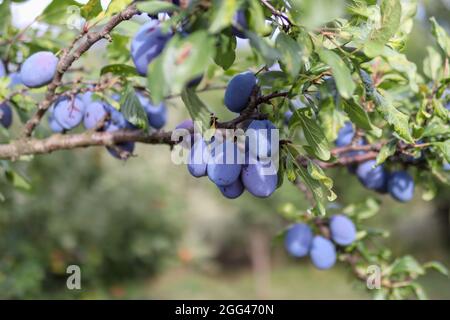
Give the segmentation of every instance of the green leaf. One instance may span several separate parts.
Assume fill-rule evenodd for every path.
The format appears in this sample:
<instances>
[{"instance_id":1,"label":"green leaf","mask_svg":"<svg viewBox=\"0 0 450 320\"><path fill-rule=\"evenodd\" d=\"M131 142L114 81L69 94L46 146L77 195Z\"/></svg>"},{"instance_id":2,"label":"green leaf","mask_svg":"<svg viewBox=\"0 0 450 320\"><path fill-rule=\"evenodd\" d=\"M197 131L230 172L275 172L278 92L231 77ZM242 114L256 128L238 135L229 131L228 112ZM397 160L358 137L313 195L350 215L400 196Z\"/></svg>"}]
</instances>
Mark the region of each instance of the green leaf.
<instances>
[{"instance_id":1,"label":"green leaf","mask_svg":"<svg viewBox=\"0 0 450 320\"><path fill-rule=\"evenodd\" d=\"M331 67L334 78L336 82L337 88L340 94L343 98L348 99L352 96L356 88L356 85L353 80L350 70L341 58L341 57L334 52L330 50L324 49L319 49L317 52L320 58L323 62Z\"/></svg>"},{"instance_id":2,"label":"green leaf","mask_svg":"<svg viewBox=\"0 0 450 320\"><path fill-rule=\"evenodd\" d=\"M382 114L384 118L390 125L394 127L395 132L404 140L409 143L414 143L414 140L411 134L409 127L409 116L403 113L398 110L393 106L392 102L385 100L387 99L377 92L375 92L374 97L374 101L376 105L378 111Z\"/></svg>"},{"instance_id":3,"label":"green leaf","mask_svg":"<svg viewBox=\"0 0 450 320\"><path fill-rule=\"evenodd\" d=\"M360 128L373 133L377 137L381 137L382 133L382 130L373 125L367 113L361 105L357 102L356 97L354 97L348 100L344 100L342 104L345 111L353 123Z\"/></svg>"},{"instance_id":4,"label":"green leaf","mask_svg":"<svg viewBox=\"0 0 450 320\"><path fill-rule=\"evenodd\" d=\"M389 268L389 273L394 275L403 273L421 275L425 274L425 271L419 263L411 256L405 256L395 260L391 266Z\"/></svg>"},{"instance_id":5,"label":"green leaf","mask_svg":"<svg viewBox=\"0 0 450 320\"><path fill-rule=\"evenodd\" d=\"M74 0L53 0L44 10L40 16L44 21L50 24L55 24L66 23L75 22L71 20L77 20L81 19L81 13L79 8L83 5Z\"/></svg>"},{"instance_id":6,"label":"green leaf","mask_svg":"<svg viewBox=\"0 0 450 320\"><path fill-rule=\"evenodd\" d=\"M400 0L382 0L380 9L381 13L381 19L380 23L381 27L372 31L368 40L365 45L364 51L366 55L370 57L374 57L381 54L383 50L385 45L395 34L400 26L402 11Z\"/></svg>"},{"instance_id":7,"label":"green leaf","mask_svg":"<svg viewBox=\"0 0 450 320\"><path fill-rule=\"evenodd\" d=\"M220 66L225 70L229 69L233 64L235 60L236 56L235 49L236 51L236 37L229 35L221 33L217 38L216 44L216 50L217 48L216 54L214 58L215 63Z\"/></svg>"},{"instance_id":8,"label":"green leaf","mask_svg":"<svg viewBox=\"0 0 450 320\"><path fill-rule=\"evenodd\" d=\"M447 140L443 142L433 142L432 145L438 148L444 157L447 162L450 163L450 139Z\"/></svg>"},{"instance_id":9,"label":"green leaf","mask_svg":"<svg viewBox=\"0 0 450 320\"><path fill-rule=\"evenodd\" d=\"M142 12L149 13L147 14L154 15L163 12L169 13L179 11L180 9L179 7L170 2L166 1L145 1L147 2L137 3L137 8Z\"/></svg>"},{"instance_id":10,"label":"green leaf","mask_svg":"<svg viewBox=\"0 0 450 320\"><path fill-rule=\"evenodd\" d=\"M148 129L148 120L147 115L136 94L135 90L132 85L128 83L125 89L125 91L121 98L120 104L121 106L121 111L126 119L132 124L137 127L141 129Z\"/></svg>"},{"instance_id":11,"label":"green leaf","mask_svg":"<svg viewBox=\"0 0 450 320\"><path fill-rule=\"evenodd\" d=\"M248 36L250 43L251 46L257 54L259 54L265 61L267 65L272 65L275 61L279 59L280 55L279 51L271 46L270 44L266 42L266 40L262 38L253 32L247 31L246 34Z\"/></svg>"},{"instance_id":12,"label":"green leaf","mask_svg":"<svg viewBox=\"0 0 450 320\"><path fill-rule=\"evenodd\" d=\"M162 102L164 98L169 92L169 87L166 82L165 75L163 68L163 58L164 57L160 56L155 59L151 63L148 68L147 84L149 89L151 93L153 103L158 104Z\"/></svg>"},{"instance_id":13,"label":"green leaf","mask_svg":"<svg viewBox=\"0 0 450 320\"><path fill-rule=\"evenodd\" d=\"M328 200L329 201L334 201L337 197L333 190L332 191L333 185L333 180L327 176L326 175L322 169L322 168L318 166L318 165L311 161L309 161L308 166L307 168L308 172L312 178L320 182L325 189L329 191Z\"/></svg>"},{"instance_id":14,"label":"green leaf","mask_svg":"<svg viewBox=\"0 0 450 320\"><path fill-rule=\"evenodd\" d=\"M208 108L198 96L194 88L185 88L182 92L181 97L191 117L195 121L201 121L203 128L210 128L211 114L210 110Z\"/></svg>"},{"instance_id":15,"label":"green leaf","mask_svg":"<svg viewBox=\"0 0 450 320\"><path fill-rule=\"evenodd\" d=\"M10 24L11 22L11 11L10 9L11 5L9 0L4 0L0 5L0 18L1 16L0 23L0 33L1 35L6 34L6 30Z\"/></svg>"},{"instance_id":16,"label":"green leaf","mask_svg":"<svg viewBox=\"0 0 450 320\"><path fill-rule=\"evenodd\" d=\"M397 144L395 140L393 140L388 143L384 145L383 145L378 154L376 160L376 164L377 166L385 162L389 157L394 155L396 151L396 146Z\"/></svg>"},{"instance_id":17,"label":"green leaf","mask_svg":"<svg viewBox=\"0 0 450 320\"><path fill-rule=\"evenodd\" d=\"M436 261L433 261L426 263L422 266L426 269L433 269L448 277L449 276L448 269L441 263Z\"/></svg>"},{"instance_id":18,"label":"green leaf","mask_svg":"<svg viewBox=\"0 0 450 320\"><path fill-rule=\"evenodd\" d=\"M295 130L299 125L302 129L305 137L308 143L310 148L306 150L310 152L319 159L325 161L329 160L331 157L331 153L329 148L329 144L322 129L318 124L316 119L314 119L306 114L307 109L297 109L291 118L289 125L289 130Z\"/></svg>"},{"instance_id":19,"label":"green leaf","mask_svg":"<svg viewBox=\"0 0 450 320\"><path fill-rule=\"evenodd\" d=\"M437 41L438 44L443 51L446 55L448 57L450 57L450 38L447 34L445 30L440 26L434 17L431 17L430 20L432 24L432 32Z\"/></svg>"},{"instance_id":20,"label":"green leaf","mask_svg":"<svg viewBox=\"0 0 450 320\"><path fill-rule=\"evenodd\" d=\"M300 71L301 67L302 50L299 44L293 39L289 36L283 32L280 32L276 39L276 47L280 53L281 57L280 61L284 70L288 73L290 73L292 77L296 77Z\"/></svg>"},{"instance_id":21,"label":"green leaf","mask_svg":"<svg viewBox=\"0 0 450 320\"><path fill-rule=\"evenodd\" d=\"M428 54L423 63L423 70L426 76L430 79L436 82L439 82L441 78L442 74L442 68L443 62L440 54L432 47L427 47L427 50Z\"/></svg>"},{"instance_id":22,"label":"green leaf","mask_svg":"<svg viewBox=\"0 0 450 320\"><path fill-rule=\"evenodd\" d=\"M251 13L248 18L249 22L248 22L251 30L252 30L258 34L263 36L267 36L269 32L270 34L271 29L266 23L266 19L262 6L259 1L248 1L249 11Z\"/></svg>"},{"instance_id":23,"label":"green leaf","mask_svg":"<svg viewBox=\"0 0 450 320\"><path fill-rule=\"evenodd\" d=\"M100 0L89 0L89 2L82 7L81 10L81 16L87 20L90 20L98 16L103 10Z\"/></svg>"},{"instance_id":24,"label":"green leaf","mask_svg":"<svg viewBox=\"0 0 450 320\"><path fill-rule=\"evenodd\" d=\"M162 69L166 83L173 92L180 92L188 82L203 74L207 68L209 62L215 55L215 43L214 38L205 31L197 31L184 38L178 35L174 37L168 44L162 55ZM155 77L150 70L148 77ZM156 81L161 81L161 79L156 79Z\"/></svg>"},{"instance_id":25,"label":"green leaf","mask_svg":"<svg viewBox=\"0 0 450 320\"><path fill-rule=\"evenodd\" d=\"M100 74L101 76L105 74L110 73L123 77L138 76L138 74L136 71L135 67L123 64L111 64L113 65L109 65L102 68Z\"/></svg>"},{"instance_id":26,"label":"green leaf","mask_svg":"<svg viewBox=\"0 0 450 320\"><path fill-rule=\"evenodd\" d=\"M216 33L227 27L231 25L234 16L240 5L240 1L236 0L213 0L212 10L213 12L211 16L211 20L212 22L209 28L209 32Z\"/></svg>"},{"instance_id":27,"label":"green leaf","mask_svg":"<svg viewBox=\"0 0 450 320\"><path fill-rule=\"evenodd\" d=\"M31 189L31 186L27 180L27 179L17 172L11 169L5 171L5 175L9 182L16 188L28 191L29 190Z\"/></svg>"}]
</instances>

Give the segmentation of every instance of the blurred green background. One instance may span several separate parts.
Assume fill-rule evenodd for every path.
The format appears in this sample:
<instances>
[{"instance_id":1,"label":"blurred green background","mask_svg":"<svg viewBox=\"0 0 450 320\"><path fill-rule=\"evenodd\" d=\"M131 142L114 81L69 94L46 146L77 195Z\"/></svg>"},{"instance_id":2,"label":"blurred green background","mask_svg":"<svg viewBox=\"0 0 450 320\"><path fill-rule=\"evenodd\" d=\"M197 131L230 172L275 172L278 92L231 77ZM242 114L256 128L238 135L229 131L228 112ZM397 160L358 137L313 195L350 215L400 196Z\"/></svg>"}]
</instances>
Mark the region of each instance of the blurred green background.
<instances>
[{"instance_id":1,"label":"blurred green background","mask_svg":"<svg viewBox=\"0 0 450 320\"><path fill-rule=\"evenodd\" d=\"M307 208L307 201L295 187L286 182L271 199L261 200L246 194L238 200L226 200L208 180L192 178L185 167L172 164L168 147L139 145L136 151L137 157L124 163L114 159L102 148L64 152L38 157L31 162L16 165L30 180L31 190L14 190L1 179L0 188L6 199L0 206L0 298L27 298L98 299L121 298L168 299L369 299L371 294L340 264L329 271L317 271L307 259L297 260L288 257L280 244L272 240L286 224L278 213L281 205L289 201L299 208ZM369 223L391 231L391 238L386 241L396 255L413 254L421 261L436 260L450 266L449 189L442 188L438 197L432 202L423 202L418 189L414 202L405 205L396 203L387 197L382 197L382 212ZM431 38L429 33L428 16L436 16L443 27L450 28L450 1L445 0L420 1L416 26L407 48L408 57L420 66ZM377 195L363 189L355 178L342 169L332 172L341 204ZM431 272L421 280L431 298L450 298L450 280L436 273ZM80 266L82 290L66 289L66 267L73 264ZM170 121L167 127L171 128L188 116L177 99L169 101ZM212 106L221 106L222 92L213 92L201 96Z\"/></svg>"}]
</instances>

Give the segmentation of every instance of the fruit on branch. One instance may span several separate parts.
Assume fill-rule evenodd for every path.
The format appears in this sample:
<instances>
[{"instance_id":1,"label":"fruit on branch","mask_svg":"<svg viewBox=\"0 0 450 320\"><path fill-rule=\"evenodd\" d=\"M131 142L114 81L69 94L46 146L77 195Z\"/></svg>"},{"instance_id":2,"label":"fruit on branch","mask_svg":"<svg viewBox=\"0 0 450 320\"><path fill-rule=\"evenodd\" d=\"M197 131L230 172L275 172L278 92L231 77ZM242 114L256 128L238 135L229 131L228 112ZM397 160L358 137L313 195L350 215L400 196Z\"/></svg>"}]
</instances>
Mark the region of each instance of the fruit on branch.
<instances>
[{"instance_id":1,"label":"fruit on branch","mask_svg":"<svg viewBox=\"0 0 450 320\"><path fill-rule=\"evenodd\" d=\"M110 147L106 147L106 148L111 155L116 158L120 160L127 160L133 154L135 147L135 143L133 142L123 142ZM116 125L114 124L109 124L106 129L107 132L112 132L120 130L125 128Z\"/></svg>"},{"instance_id":2,"label":"fruit on branch","mask_svg":"<svg viewBox=\"0 0 450 320\"><path fill-rule=\"evenodd\" d=\"M351 144L355 134L353 127L351 122L347 121L344 125L338 132L338 136L334 144L338 147L342 147L347 146Z\"/></svg>"},{"instance_id":3,"label":"fruit on branch","mask_svg":"<svg viewBox=\"0 0 450 320\"><path fill-rule=\"evenodd\" d=\"M172 36L170 32L163 32L158 20L152 20L143 25L132 40L131 47L131 56L138 73L143 76L147 75L148 66L154 59L160 55L168 41Z\"/></svg>"},{"instance_id":4,"label":"fruit on branch","mask_svg":"<svg viewBox=\"0 0 450 320\"><path fill-rule=\"evenodd\" d=\"M241 196L245 190L245 189L241 181L241 179L238 179L230 185L226 186L218 186L218 187L221 192L223 196L229 199L235 199Z\"/></svg>"},{"instance_id":5,"label":"fruit on branch","mask_svg":"<svg viewBox=\"0 0 450 320\"><path fill-rule=\"evenodd\" d=\"M9 88L11 89L19 85L23 84L20 75L20 73L16 72L9 74L9 77L10 81L8 87Z\"/></svg>"},{"instance_id":6,"label":"fruit on branch","mask_svg":"<svg viewBox=\"0 0 450 320\"><path fill-rule=\"evenodd\" d=\"M234 76L229 82L225 92L225 104L229 110L236 113L240 113L247 105L254 89L256 85L257 80L255 76L252 72L245 72Z\"/></svg>"},{"instance_id":7,"label":"fruit on branch","mask_svg":"<svg viewBox=\"0 0 450 320\"><path fill-rule=\"evenodd\" d=\"M188 170L192 176L197 178L202 177L207 175L207 165L209 157L209 152L206 144L202 137L196 142L194 143L189 153L188 164Z\"/></svg>"},{"instance_id":8,"label":"fruit on branch","mask_svg":"<svg viewBox=\"0 0 450 320\"><path fill-rule=\"evenodd\" d=\"M103 102L96 101L91 103L86 106L83 123L85 128L89 130L94 129L101 129L99 128L98 128L102 121L106 120L108 113Z\"/></svg>"},{"instance_id":9,"label":"fruit on branch","mask_svg":"<svg viewBox=\"0 0 450 320\"><path fill-rule=\"evenodd\" d=\"M356 239L356 227L351 219L344 215L335 215L331 217L329 226L332 240L336 243L340 245L345 246L352 244Z\"/></svg>"},{"instance_id":10,"label":"fruit on branch","mask_svg":"<svg viewBox=\"0 0 450 320\"><path fill-rule=\"evenodd\" d=\"M313 233L311 229L307 224L301 223L297 223L290 227L286 233L284 241L284 245L288 253L293 256L299 258L308 255L311 245L313 238Z\"/></svg>"},{"instance_id":11,"label":"fruit on branch","mask_svg":"<svg viewBox=\"0 0 450 320\"><path fill-rule=\"evenodd\" d=\"M237 37L243 39L247 39L247 37L244 32L248 30L248 24L246 16L244 10L238 10L235 14L233 18L233 20L232 33Z\"/></svg>"},{"instance_id":12,"label":"fruit on branch","mask_svg":"<svg viewBox=\"0 0 450 320\"><path fill-rule=\"evenodd\" d=\"M166 125L167 121L167 109L164 103L162 103L156 106L152 104L149 98L146 97L139 93L137 95L141 104L146 112L149 123L150 126L158 130L162 128Z\"/></svg>"},{"instance_id":13,"label":"fruit on branch","mask_svg":"<svg viewBox=\"0 0 450 320\"><path fill-rule=\"evenodd\" d=\"M277 187L278 183L278 177L277 173L273 167L269 164L264 164L261 162L256 162L258 163L245 165L242 170L242 174L241 178L244 185L247 190L253 195L257 197L264 198L268 197L274 193Z\"/></svg>"},{"instance_id":14,"label":"fruit on branch","mask_svg":"<svg viewBox=\"0 0 450 320\"><path fill-rule=\"evenodd\" d=\"M54 105L50 107L48 111L48 117L47 119L49 127L53 133L62 133L64 132L64 128L58 123L54 117Z\"/></svg>"},{"instance_id":15,"label":"fruit on branch","mask_svg":"<svg viewBox=\"0 0 450 320\"><path fill-rule=\"evenodd\" d=\"M413 199L415 186L414 181L410 174L405 171L396 171L391 174L389 178L387 187L389 192L393 198L401 202L407 202Z\"/></svg>"},{"instance_id":16,"label":"fruit on branch","mask_svg":"<svg viewBox=\"0 0 450 320\"><path fill-rule=\"evenodd\" d=\"M262 159L266 159L273 156L272 149L276 151L279 144L279 140L277 134L277 129L275 125L269 120L253 120L247 128L246 133L246 149L249 151L250 155L259 160Z\"/></svg>"},{"instance_id":17,"label":"fruit on branch","mask_svg":"<svg viewBox=\"0 0 450 320\"><path fill-rule=\"evenodd\" d=\"M188 133L181 135L180 139L182 139L181 143L180 144L183 148L190 149L192 145L193 146L196 139L194 139L194 134ZM176 126L175 130L188 130L190 131L194 129L194 124L192 120L190 119L186 119L180 123Z\"/></svg>"},{"instance_id":18,"label":"fruit on branch","mask_svg":"<svg viewBox=\"0 0 450 320\"><path fill-rule=\"evenodd\" d=\"M383 165L376 166L376 160L369 160L358 165L356 172L357 176L359 180L366 188L380 192L385 192L389 175L388 171L384 167Z\"/></svg>"},{"instance_id":19,"label":"fruit on branch","mask_svg":"<svg viewBox=\"0 0 450 320\"><path fill-rule=\"evenodd\" d=\"M22 81L24 85L30 88L36 88L41 87L50 83L54 77L57 70L58 58L51 52L46 51L42 51L33 54L25 60L21 67L20 76Z\"/></svg>"},{"instance_id":20,"label":"fruit on branch","mask_svg":"<svg viewBox=\"0 0 450 320\"><path fill-rule=\"evenodd\" d=\"M84 114L85 107L81 99L77 98L72 99L70 98L62 98L56 102L53 110L53 114L54 118L62 128L66 130L70 130L78 126L82 122Z\"/></svg>"},{"instance_id":21,"label":"fruit on branch","mask_svg":"<svg viewBox=\"0 0 450 320\"><path fill-rule=\"evenodd\" d=\"M10 105L6 102L0 104L0 123L3 127L8 128L11 126L13 118L13 114Z\"/></svg>"},{"instance_id":22,"label":"fruit on branch","mask_svg":"<svg viewBox=\"0 0 450 320\"><path fill-rule=\"evenodd\" d=\"M211 150L211 156L207 166L207 172L209 179L213 182L218 186L228 186L235 182L239 177L241 172L242 166L238 161L240 157L240 152L237 147L236 144L227 140L217 145Z\"/></svg>"},{"instance_id":23,"label":"fruit on branch","mask_svg":"<svg viewBox=\"0 0 450 320\"><path fill-rule=\"evenodd\" d=\"M317 268L322 270L329 269L335 265L336 259L336 249L334 244L328 239L322 236L317 235L313 238L311 246L310 255L313 265Z\"/></svg>"}]
</instances>

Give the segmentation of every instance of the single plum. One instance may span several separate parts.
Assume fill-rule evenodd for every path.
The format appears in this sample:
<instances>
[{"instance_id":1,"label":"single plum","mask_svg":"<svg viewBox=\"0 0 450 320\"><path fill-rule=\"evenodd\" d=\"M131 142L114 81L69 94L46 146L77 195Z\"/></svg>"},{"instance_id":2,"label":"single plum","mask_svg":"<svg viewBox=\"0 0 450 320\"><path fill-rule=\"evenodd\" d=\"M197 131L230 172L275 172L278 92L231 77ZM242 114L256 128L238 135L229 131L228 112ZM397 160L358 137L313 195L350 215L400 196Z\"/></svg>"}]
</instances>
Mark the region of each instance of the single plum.
<instances>
[{"instance_id":1,"label":"single plum","mask_svg":"<svg viewBox=\"0 0 450 320\"><path fill-rule=\"evenodd\" d=\"M279 143L279 139L276 139L277 135L277 132L272 130L277 130L274 124L269 120L253 120L247 128L246 135L247 136L246 143L246 148L254 159L266 159L275 155L272 154L272 150L276 151L278 147ZM272 139L274 140L272 143Z\"/></svg>"},{"instance_id":2,"label":"single plum","mask_svg":"<svg viewBox=\"0 0 450 320\"><path fill-rule=\"evenodd\" d=\"M405 171L398 171L391 174L388 181L388 190L392 197L397 200L401 202L407 202L413 199L415 186L414 181L410 174Z\"/></svg>"},{"instance_id":3,"label":"single plum","mask_svg":"<svg viewBox=\"0 0 450 320\"><path fill-rule=\"evenodd\" d=\"M317 268L322 270L329 269L335 265L336 259L336 249L333 243L328 239L321 236L315 236L312 241L310 255L313 265Z\"/></svg>"},{"instance_id":4,"label":"single plum","mask_svg":"<svg viewBox=\"0 0 450 320\"><path fill-rule=\"evenodd\" d=\"M245 190L245 189L240 179L238 179L230 185L226 186L218 186L218 187L221 192L223 196L229 199L235 199L241 196Z\"/></svg>"},{"instance_id":5,"label":"single plum","mask_svg":"<svg viewBox=\"0 0 450 320\"><path fill-rule=\"evenodd\" d=\"M124 143L119 143L111 147L106 147L107 151L114 157L120 160L127 160L133 154L135 147L135 143L133 142L122 142ZM113 132L121 129L123 129L115 125L111 124L111 125L107 127L106 131L109 132Z\"/></svg>"},{"instance_id":6,"label":"single plum","mask_svg":"<svg viewBox=\"0 0 450 320\"><path fill-rule=\"evenodd\" d=\"M351 144L352 141L354 137L355 133L351 122L345 122L344 126L339 130L337 139L336 139L335 143L337 147L343 147Z\"/></svg>"},{"instance_id":7,"label":"single plum","mask_svg":"<svg viewBox=\"0 0 450 320\"><path fill-rule=\"evenodd\" d=\"M192 176L197 177L201 177L206 176L207 172L207 165L209 157L208 149L206 144L203 139L199 139L192 147L189 153L188 164L188 170Z\"/></svg>"},{"instance_id":8,"label":"single plum","mask_svg":"<svg viewBox=\"0 0 450 320\"><path fill-rule=\"evenodd\" d=\"M243 167L242 172L242 181L246 189L253 195L257 197L264 198L269 197L276 190L278 183L278 176L276 172L271 168L267 165L260 162L255 163L257 164L250 164Z\"/></svg>"},{"instance_id":9,"label":"single plum","mask_svg":"<svg viewBox=\"0 0 450 320\"><path fill-rule=\"evenodd\" d=\"M149 123L150 126L158 130L165 126L167 122L167 109L164 103L162 103L156 106L152 103L150 99L140 93L137 93L137 96L141 104L146 112Z\"/></svg>"},{"instance_id":10,"label":"single plum","mask_svg":"<svg viewBox=\"0 0 450 320\"><path fill-rule=\"evenodd\" d=\"M351 244L355 241L356 237L356 229L353 221L344 215L334 215L330 220L330 226L331 237L335 243L340 244L338 245L346 246Z\"/></svg>"},{"instance_id":11,"label":"single plum","mask_svg":"<svg viewBox=\"0 0 450 320\"><path fill-rule=\"evenodd\" d=\"M64 128L57 122L54 116L54 106L52 106L48 111L48 125L52 132L57 133L62 133L64 132Z\"/></svg>"},{"instance_id":12,"label":"single plum","mask_svg":"<svg viewBox=\"0 0 450 320\"><path fill-rule=\"evenodd\" d=\"M107 116L107 111L105 107L104 103L100 102L101 101L97 101L91 103L86 106L83 123L85 128L89 130L97 128L100 125L101 121L103 121Z\"/></svg>"},{"instance_id":13,"label":"single plum","mask_svg":"<svg viewBox=\"0 0 450 320\"><path fill-rule=\"evenodd\" d=\"M163 32L157 20L152 20L143 25L132 40L131 49L131 56L136 67L138 73L143 76L146 76L148 66L154 59L160 55L169 39L171 38L171 34Z\"/></svg>"},{"instance_id":14,"label":"single plum","mask_svg":"<svg viewBox=\"0 0 450 320\"><path fill-rule=\"evenodd\" d=\"M70 130L78 126L82 122L84 114L84 109L85 107L81 99L77 98L73 99L66 98L58 100L54 107L54 117L57 122L66 130Z\"/></svg>"},{"instance_id":15,"label":"single plum","mask_svg":"<svg viewBox=\"0 0 450 320\"><path fill-rule=\"evenodd\" d=\"M190 119L188 119L183 121L176 126L175 130L183 130L183 132L181 136L180 135L181 142L181 146L186 149L190 149L198 139L194 138L194 134L190 134L190 133L186 131L190 131L194 129L194 122Z\"/></svg>"},{"instance_id":16,"label":"single plum","mask_svg":"<svg viewBox=\"0 0 450 320\"><path fill-rule=\"evenodd\" d=\"M213 182L218 186L226 186L230 185L238 179L241 173L242 165L238 163L239 151L236 145L232 142L227 140L220 144L216 146L211 152L211 156L207 166L207 172L209 179Z\"/></svg>"},{"instance_id":17,"label":"single plum","mask_svg":"<svg viewBox=\"0 0 450 320\"><path fill-rule=\"evenodd\" d=\"M309 252L311 245L313 237L313 233L311 229L307 224L301 223L297 223L290 227L287 232L284 240L284 244L287 251L290 255L298 258L306 256Z\"/></svg>"},{"instance_id":18,"label":"single plum","mask_svg":"<svg viewBox=\"0 0 450 320\"><path fill-rule=\"evenodd\" d=\"M41 87L51 82L57 70L58 58L51 52L46 51L42 51L34 54L27 58L21 67L20 76L22 81L24 85L30 88L36 88Z\"/></svg>"},{"instance_id":19,"label":"single plum","mask_svg":"<svg viewBox=\"0 0 450 320\"><path fill-rule=\"evenodd\" d=\"M8 128L11 126L13 118L13 114L10 105L6 102L0 104L0 123L3 127Z\"/></svg>"},{"instance_id":20,"label":"single plum","mask_svg":"<svg viewBox=\"0 0 450 320\"><path fill-rule=\"evenodd\" d=\"M235 14L233 18L233 24L232 31L235 36L242 39L247 39L247 37L244 32L248 30L248 24L246 16L244 10L238 10Z\"/></svg>"},{"instance_id":21,"label":"single plum","mask_svg":"<svg viewBox=\"0 0 450 320\"><path fill-rule=\"evenodd\" d=\"M229 82L225 92L225 104L229 110L236 113L240 113L247 105L257 81L255 75L251 72L245 72L234 76Z\"/></svg>"},{"instance_id":22,"label":"single plum","mask_svg":"<svg viewBox=\"0 0 450 320\"><path fill-rule=\"evenodd\" d=\"M369 160L360 164L359 164L356 170L356 173L360 181L366 188L377 191L382 192L386 190L387 183L389 175L388 171L385 169L383 165L376 166L376 160Z\"/></svg>"}]
</instances>

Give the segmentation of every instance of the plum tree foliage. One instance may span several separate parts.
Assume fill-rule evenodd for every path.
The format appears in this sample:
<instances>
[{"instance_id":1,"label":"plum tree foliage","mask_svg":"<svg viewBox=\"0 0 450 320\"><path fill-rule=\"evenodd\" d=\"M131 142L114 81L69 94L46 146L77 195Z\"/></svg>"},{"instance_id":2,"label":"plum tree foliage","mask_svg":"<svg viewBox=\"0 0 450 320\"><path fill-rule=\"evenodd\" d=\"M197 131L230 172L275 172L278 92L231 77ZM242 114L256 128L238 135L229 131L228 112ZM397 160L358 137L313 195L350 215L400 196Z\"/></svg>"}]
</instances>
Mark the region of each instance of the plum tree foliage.
<instances>
[{"instance_id":1,"label":"plum tree foliage","mask_svg":"<svg viewBox=\"0 0 450 320\"><path fill-rule=\"evenodd\" d=\"M30 156L83 147L104 146L115 158L126 159L133 155L135 143L161 144L188 149L188 159L201 159L187 164L188 170L195 177L208 176L226 198L235 199L247 191L256 197L269 197L284 183L294 183L310 200L310 209L303 213L288 203L280 213L293 224L284 235L287 252L295 257L309 256L318 269L329 269L338 261L343 262L363 282L367 279L366 268L374 263L383 269L383 288L375 293L378 298L424 297L423 290L416 281L430 267L447 274L442 264L432 262L421 265L409 255L395 259L372 245L379 235L367 229L363 221L377 213L379 202L370 198L338 209L331 203L339 200L327 171L337 166L356 174L362 185L382 196L387 193L400 202L409 201L421 191L424 200L431 200L441 184L449 184L450 142L449 110L450 106L450 37L433 17L431 23L435 44L429 47L422 74L404 53L404 47L412 28L417 7L417 0L350 0L342 1L254 0L230 1L226 0L146 1L114 0L105 8L96 0L83 5L71 1L53 0L37 19L49 28L29 26L19 31L12 23L10 5L15 0L4 0L0 6L0 55L0 123L5 128L10 128L14 109L17 115L12 131L2 130L6 142L0 145L0 165L13 186L26 182L8 161L31 160ZM163 130L170 115L165 103L180 97L191 117L175 128L186 130L180 141L172 139L172 132ZM225 87L223 105L210 107L202 99L198 93ZM248 139L258 141L257 147L238 140L217 141L228 129L245 131ZM102 64L86 64L86 54L95 44L104 45ZM68 5L79 6L80 29L76 29L67 13ZM267 159L275 154L280 158L278 172L266 173ZM216 160L225 158L231 153L244 159L244 163L222 163ZM194 121L212 134L202 136L194 132ZM279 138L274 149L271 129L278 129ZM233 120L225 121L215 115L227 111ZM219 146L209 153L211 145Z\"/></svg>"}]
</instances>

